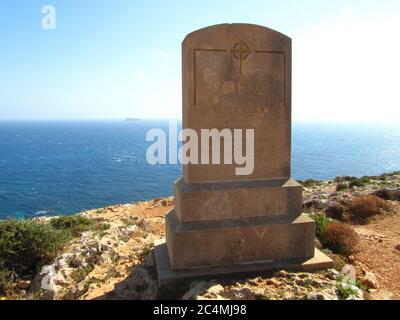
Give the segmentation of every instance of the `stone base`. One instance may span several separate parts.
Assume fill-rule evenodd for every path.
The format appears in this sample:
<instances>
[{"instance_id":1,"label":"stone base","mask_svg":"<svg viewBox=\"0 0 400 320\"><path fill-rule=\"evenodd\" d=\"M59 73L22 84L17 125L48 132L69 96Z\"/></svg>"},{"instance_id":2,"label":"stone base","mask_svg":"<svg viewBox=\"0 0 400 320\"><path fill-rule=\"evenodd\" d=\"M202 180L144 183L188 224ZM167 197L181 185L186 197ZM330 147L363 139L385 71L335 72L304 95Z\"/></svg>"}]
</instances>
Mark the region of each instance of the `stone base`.
<instances>
[{"instance_id":1,"label":"stone base","mask_svg":"<svg viewBox=\"0 0 400 320\"><path fill-rule=\"evenodd\" d=\"M185 280L200 278L209 278L218 276L229 275L252 274L261 273L272 270L279 270L283 269L293 271L313 271L331 268L333 265L333 261L323 253L317 249L314 249L314 257L307 259L295 259L270 262L251 263L243 264L228 265L216 267L208 267L175 271L172 269L165 240L160 240L155 243L155 248L154 252L158 277L158 282L160 286L163 286Z\"/></svg>"},{"instance_id":2,"label":"stone base","mask_svg":"<svg viewBox=\"0 0 400 320\"><path fill-rule=\"evenodd\" d=\"M175 210L166 215L166 236L171 266L173 270L177 270L204 267L261 262L269 262L278 260L297 259L306 260L314 256L315 222L306 215L275 217L261 217L185 223L180 222Z\"/></svg>"},{"instance_id":3,"label":"stone base","mask_svg":"<svg viewBox=\"0 0 400 320\"><path fill-rule=\"evenodd\" d=\"M182 223L215 220L237 219L255 217L298 216L302 209L302 186L293 179L285 178L274 179L246 181L237 181L206 183L188 183L183 179L178 180L175 184L175 208L177 216Z\"/></svg>"}]
</instances>

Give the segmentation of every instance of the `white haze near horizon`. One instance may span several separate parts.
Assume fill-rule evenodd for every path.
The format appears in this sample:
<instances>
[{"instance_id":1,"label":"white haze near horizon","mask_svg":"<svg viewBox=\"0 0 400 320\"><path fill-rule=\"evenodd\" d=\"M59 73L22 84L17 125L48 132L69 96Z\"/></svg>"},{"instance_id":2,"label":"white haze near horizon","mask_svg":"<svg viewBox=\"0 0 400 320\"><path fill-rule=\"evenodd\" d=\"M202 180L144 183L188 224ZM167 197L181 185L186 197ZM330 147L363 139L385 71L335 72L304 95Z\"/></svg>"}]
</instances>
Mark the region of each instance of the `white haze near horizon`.
<instances>
[{"instance_id":1,"label":"white haze near horizon","mask_svg":"<svg viewBox=\"0 0 400 320\"><path fill-rule=\"evenodd\" d=\"M344 13L338 18L327 21L308 29L297 35L293 39L293 120L298 121L338 121L342 122L367 121L400 122L399 82L398 78L400 74L400 43L399 39L400 25L400 9L390 13L386 12L376 12L372 14L362 16L350 11Z\"/></svg>"},{"instance_id":2,"label":"white haze near horizon","mask_svg":"<svg viewBox=\"0 0 400 320\"><path fill-rule=\"evenodd\" d=\"M293 122L400 122L399 80L400 70L400 43L399 39L400 23L400 6L397 10L368 13L359 13L351 10L345 11L339 16L311 25L307 28L297 33L289 34L293 41L293 59L292 100ZM154 95L154 88L151 84L151 79L147 79L141 74L144 83L143 90L148 93L147 97L143 96L135 101L148 105L149 109L145 113L144 118L181 118L181 85L180 78L165 85L159 95Z\"/></svg>"}]
</instances>

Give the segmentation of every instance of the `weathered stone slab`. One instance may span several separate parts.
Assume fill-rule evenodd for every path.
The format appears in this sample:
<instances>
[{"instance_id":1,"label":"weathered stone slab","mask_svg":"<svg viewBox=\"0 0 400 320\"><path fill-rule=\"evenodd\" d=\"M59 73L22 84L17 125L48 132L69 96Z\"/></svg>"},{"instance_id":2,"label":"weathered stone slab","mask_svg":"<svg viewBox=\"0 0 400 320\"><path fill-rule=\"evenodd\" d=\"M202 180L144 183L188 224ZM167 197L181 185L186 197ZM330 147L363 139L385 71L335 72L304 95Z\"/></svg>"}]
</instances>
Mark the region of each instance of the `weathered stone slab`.
<instances>
[{"instance_id":1,"label":"weathered stone slab","mask_svg":"<svg viewBox=\"0 0 400 320\"><path fill-rule=\"evenodd\" d=\"M303 215L295 217L284 217L268 218L264 217L185 223L180 223L175 211L171 211L166 218L166 238L168 243L171 265L174 270L220 265L238 264L289 259L310 259L314 253L314 246L315 226L314 221Z\"/></svg>"},{"instance_id":2,"label":"weathered stone slab","mask_svg":"<svg viewBox=\"0 0 400 320\"><path fill-rule=\"evenodd\" d=\"M288 215L297 216L301 213L302 207L302 186L294 180L286 179L255 180L251 181L223 182L190 184L181 179L175 183L175 208L180 221L185 222L226 219L232 219L258 217L286 216Z\"/></svg>"},{"instance_id":3,"label":"weathered stone slab","mask_svg":"<svg viewBox=\"0 0 400 320\"><path fill-rule=\"evenodd\" d=\"M291 117L291 38L265 27L248 24L222 24L199 30L188 35L183 42L183 128L195 129L199 134L201 129L247 128L255 130L255 163L254 172L249 176L239 176L235 174L235 164L208 165L194 164L184 165L184 178L188 183L211 181L225 181L249 179L263 179L283 177L290 178Z\"/></svg>"}]
</instances>

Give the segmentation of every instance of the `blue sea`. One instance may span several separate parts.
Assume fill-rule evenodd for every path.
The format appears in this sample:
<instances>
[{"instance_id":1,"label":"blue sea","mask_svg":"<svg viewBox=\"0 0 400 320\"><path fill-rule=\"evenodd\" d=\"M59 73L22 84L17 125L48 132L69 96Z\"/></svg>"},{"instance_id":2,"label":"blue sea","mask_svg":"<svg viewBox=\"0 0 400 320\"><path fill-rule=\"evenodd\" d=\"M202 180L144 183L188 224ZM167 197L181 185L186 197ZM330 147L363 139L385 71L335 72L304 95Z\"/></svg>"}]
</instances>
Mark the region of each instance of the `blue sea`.
<instances>
[{"instance_id":1,"label":"blue sea","mask_svg":"<svg viewBox=\"0 0 400 320\"><path fill-rule=\"evenodd\" d=\"M146 160L146 150L151 143L145 140L147 131L152 128L160 128L168 131L168 122L144 120L134 121L124 121L54 121L0 122L0 218L11 217L19 218L46 215L70 214L85 210L116 204L146 200L173 194L173 182L182 175L181 165L149 165ZM292 160L293 176L297 179L327 179L342 175L375 175L400 169L400 125L332 124L298 123L293 125Z\"/></svg>"}]
</instances>

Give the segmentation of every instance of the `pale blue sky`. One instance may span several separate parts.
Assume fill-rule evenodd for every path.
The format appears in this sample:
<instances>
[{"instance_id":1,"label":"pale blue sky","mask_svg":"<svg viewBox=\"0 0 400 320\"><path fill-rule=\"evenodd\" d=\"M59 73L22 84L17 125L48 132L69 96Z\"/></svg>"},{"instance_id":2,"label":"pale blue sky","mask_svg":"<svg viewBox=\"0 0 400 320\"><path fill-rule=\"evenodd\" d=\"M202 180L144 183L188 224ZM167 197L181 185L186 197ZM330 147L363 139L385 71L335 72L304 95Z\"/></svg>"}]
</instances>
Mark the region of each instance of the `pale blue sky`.
<instances>
[{"instance_id":1,"label":"pale blue sky","mask_svg":"<svg viewBox=\"0 0 400 320\"><path fill-rule=\"evenodd\" d=\"M181 69L180 43L188 32L210 25L227 22L237 22L261 24L284 33L293 38L294 59L293 64L293 111L295 120L400 120L399 85L397 77L400 72L399 55L400 1L332 1L328 0L280 1L255 0L229 1L205 0L200 1L136 0L28 0L1 0L0 5L0 119L83 119L136 117L145 118L179 118L181 111ZM46 4L54 5L57 13L56 30L47 32L41 28L42 8Z\"/></svg>"}]
</instances>

